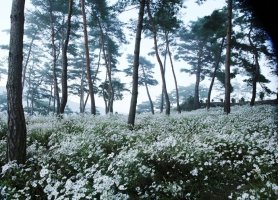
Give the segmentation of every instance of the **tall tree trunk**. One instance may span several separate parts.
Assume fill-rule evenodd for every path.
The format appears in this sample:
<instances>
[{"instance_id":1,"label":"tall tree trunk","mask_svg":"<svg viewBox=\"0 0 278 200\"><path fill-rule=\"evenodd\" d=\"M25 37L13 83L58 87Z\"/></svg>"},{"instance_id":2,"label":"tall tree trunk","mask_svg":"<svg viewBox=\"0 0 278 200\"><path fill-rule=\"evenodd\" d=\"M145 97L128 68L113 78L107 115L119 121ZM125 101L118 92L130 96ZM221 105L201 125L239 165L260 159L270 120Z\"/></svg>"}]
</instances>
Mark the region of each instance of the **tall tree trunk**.
<instances>
[{"instance_id":1,"label":"tall tree trunk","mask_svg":"<svg viewBox=\"0 0 278 200\"><path fill-rule=\"evenodd\" d=\"M112 65L111 65L112 63L111 58L112 60L111 56L111 52L109 50L108 52L108 63L109 61L108 67L108 71L109 85L109 89L110 93L109 98L109 112L112 113L113 113L113 109L114 97L114 91L112 79Z\"/></svg>"},{"instance_id":2,"label":"tall tree trunk","mask_svg":"<svg viewBox=\"0 0 278 200\"><path fill-rule=\"evenodd\" d=\"M194 94L194 103L193 108L195 109L199 109L200 107L199 92L199 88L201 72L201 60L203 57L203 43L200 47L198 54L199 54L198 56L198 60L196 72L196 78Z\"/></svg>"},{"instance_id":3,"label":"tall tree trunk","mask_svg":"<svg viewBox=\"0 0 278 200\"><path fill-rule=\"evenodd\" d=\"M83 19L83 25L84 37L84 41L86 57L86 64L87 78L89 89L90 98L91 102L91 114L95 115L96 113L96 109L94 96L94 92L92 80L91 76L90 59L89 50L88 41L87 24L85 9L84 0L80 0L82 13Z\"/></svg>"},{"instance_id":4,"label":"tall tree trunk","mask_svg":"<svg viewBox=\"0 0 278 200\"><path fill-rule=\"evenodd\" d=\"M92 82L94 86L95 80L96 82L97 75L99 71L101 56L102 48L100 48L99 54L98 59L99 57L98 62L97 69L96 69L94 77L92 81ZM85 108L88 100L89 94L89 92L86 97L86 101L85 99L83 110L85 111Z\"/></svg>"},{"instance_id":5,"label":"tall tree trunk","mask_svg":"<svg viewBox=\"0 0 278 200\"><path fill-rule=\"evenodd\" d=\"M256 47L253 43L251 37L252 27L252 23L251 26L248 36L248 38L249 42L252 49L253 56L255 63L255 68L252 75L252 95L250 103L250 106L254 106L255 102L257 87L257 83L259 78L260 72L259 57L258 52Z\"/></svg>"},{"instance_id":6,"label":"tall tree trunk","mask_svg":"<svg viewBox=\"0 0 278 200\"><path fill-rule=\"evenodd\" d=\"M141 36L143 25L144 10L146 2L145 0L140 0L140 5L138 18L136 34L135 47L134 52L133 71L133 75L132 80L133 78L132 87L132 93L130 106L128 118L128 124L132 126L134 126L135 120L136 111L138 92L138 74L139 64L140 48Z\"/></svg>"},{"instance_id":7,"label":"tall tree trunk","mask_svg":"<svg viewBox=\"0 0 278 200\"><path fill-rule=\"evenodd\" d=\"M50 93L48 105L48 115L50 113L51 109L51 104L53 92L53 85L51 82L50 89Z\"/></svg>"},{"instance_id":8,"label":"tall tree trunk","mask_svg":"<svg viewBox=\"0 0 278 200\"><path fill-rule=\"evenodd\" d=\"M60 101L59 92L57 76L56 72L57 70L57 57L58 59L57 52L57 48L55 42L55 35L54 22L53 11L52 4L51 0L49 0L50 10L50 17L51 35L51 42L52 48L53 66L53 72L54 90L54 113L55 111L55 103L56 101L57 105L56 113L59 114L60 110Z\"/></svg>"},{"instance_id":9,"label":"tall tree trunk","mask_svg":"<svg viewBox=\"0 0 278 200\"><path fill-rule=\"evenodd\" d=\"M153 104L149 91L147 81L145 81L144 82L147 94L149 101L152 114L154 114L154 108ZM146 76L144 67L142 64L141 68L142 66L143 75L145 79L146 80Z\"/></svg>"},{"instance_id":10,"label":"tall tree trunk","mask_svg":"<svg viewBox=\"0 0 278 200\"><path fill-rule=\"evenodd\" d=\"M162 82L161 95L160 109L160 113L163 113L164 105L164 86ZM167 49L168 51L167 47L167 43L166 45L166 48L164 49L166 49L164 57L164 61L163 65L164 75L165 77L166 72L166 68L167 54Z\"/></svg>"},{"instance_id":11,"label":"tall tree trunk","mask_svg":"<svg viewBox=\"0 0 278 200\"><path fill-rule=\"evenodd\" d=\"M26 102L27 100L27 113L30 114L31 114L31 112L29 100L30 97L32 84L31 83L31 74L33 70L33 65L32 65L29 70L28 73L27 84L28 82L28 90L26 91L27 93Z\"/></svg>"},{"instance_id":12,"label":"tall tree trunk","mask_svg":"<svg viewBox=\"0 0 278 200\"><path fill-rule=\"evenodd\" d=\"M231 43L232 25L232 0L227 0L227 8L228 6L227 12L228 10L227 17L227 42L226 51L225 70L225 94L224 111L228 114L229 114L231 110L230 105L230 90L231 92L230 85L230 73L231 55Z\"/></svg>"},{"instance_id":13,"label":"tall tree trunk","mask_svg":"<svg viewBox=\"0 0 278 200\"><path fill-rule=\"evenodd\" d=\"M108 48L109 48L108 46L106 51L105 47L105 43L104 32L100 21L98 17L96 16L99 26L101 34L101 43L104 59L107 72L108 80L109 84L108 93L108 112L113 113L113 106L114 92L112 82L112 76L111 59L111 54Z\"/></svg>"},{"instance_id":14,"label":"tall tree trunk","mask_svg":"<svg viewBox=\"0 0 278 200\"><path fill-rule=\"evenodd\" d=\"M150 20L152 24L152 29L154 41L155 51L156 57L159 64L161 73L163 87L165 98L166 108L166 115L170 115L170 103L168 94L167 89L165 77L163 66L163 65L160 58L158 51L157 36L156 28L155 23L151 14L149 2L148 0L147 7L148 15Z\"/></svg>"},{"instance_id":15,"label":"tall tree trunk","mask_svg":"<svg viewBox=\"0 0 278 200\"><path fill-rule=\"evenodd\" d=\"M218 68L219 68L219 64L221 59L221 56L224 44L225 38L226 37L223 37L221 43L218 56L216 61L215 63L214 70L212 75L212 79L210 85L208 93L207 102L207 109L211 108L210 107L210 104L211 94L214 83L214 82Z\"/></svg>"},{"instance_id":16,"label":"tall tree trunk","mask_svg":"<svg viewBox=\"0 0 278 200\"><path fill-rule=\"evenodd\" d=\"M84 82L85 72L85 68L83 63L82 61L81 72L81 76L80 91L80 113L84 113L85 112L85 108L84 95Z\"/></svg>"},{"instance_id":17,"label":"tall tree trunk","mask_svg":"<svg viewBox=\"0 0 278 200\"><path fill-rule=\"evenodd\" d=\"M23 53L23 46L24 24L24 12L25 0L13 0L10 18L11 18L10 40L9 51L9 57L8 78L6 87L7 89L8 120L7 148L7 161L16 160L17 163L24 164L26 160L26 128L24 112L22 102L22 75Z\"/></svg>"},{"instance_id":18,"label":"tall tree trunk","mask_svg":"<svg viewBox=\"0 0 278 200\"><path fill-rule=\"evenodd\" d=\"M66 38L64 44L63 43L62 62L63 66L62 71L62 80L61 78L62 86L62 95L61 100L60 113L63 114L65 109L66 103L67 105L68 94L67 75L68 60L67 55L69 40L71 28L71 18L72 14L73 0L70 0L69 3L68 14L67 25Z\"/></svg>"},{"instance_id":19,"label":"tall tree trunk","mask_svg":"<svg viewBox=\"0 0 278 200\"><path fill-rule=\"evenodd\" d=\"M178 88L177 81L174 68L172 57L169 45L169 41L168 34L166 31L165 35L166 39L166 43L168 51L168 53L170 61L172 72L174 80L176 93L176 97L177 109L178 113L181 113L181 111L179 103L179 93Z\"/></svg>"},{"instance_id":20,"label":"tall tree trunk","mask_svg":"<svg viewBox=\"0 0 278 200\"><path fill-rule=\"evenodd\" d=\"M32 85L31 96L31 108L30 115L33 116L34 114L34 88Z\"/></svg>"}]
</instances>

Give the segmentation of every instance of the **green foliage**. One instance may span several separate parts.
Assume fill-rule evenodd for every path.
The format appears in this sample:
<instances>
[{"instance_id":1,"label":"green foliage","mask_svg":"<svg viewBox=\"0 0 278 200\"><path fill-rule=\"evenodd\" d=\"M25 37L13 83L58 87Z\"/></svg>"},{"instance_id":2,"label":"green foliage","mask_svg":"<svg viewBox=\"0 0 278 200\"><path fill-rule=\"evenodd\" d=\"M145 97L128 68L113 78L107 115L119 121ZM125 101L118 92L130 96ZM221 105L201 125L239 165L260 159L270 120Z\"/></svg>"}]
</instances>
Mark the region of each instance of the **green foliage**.
<instances>
[{"instance_id":1,"label":"green foliage","mask_svg":"<svg viewBox=\"0 0 278 200\"><path fill-rule=\"evenodd\" d=\"M138 84L139 86L143 86L146 84L152 86L154 86L158 84L158 81L153 77L154 71L153 73L154 64L144 57L140 56L139 59L139 69ZM133 68L133 55L129 54L128 53L127 58L129 64L128 68L127 68L123 70L126 74L126 76L132 76Z\"/></svg>"},{"instance_id":2,"label":"green foliage","mask_svg":"<svg viewBox=\"0 0 278 200\"><path fill-rule=\"evenodd\" d=\"M194 97L192 96L188 97L180 106L181 110L188 111L194 110Z\"/></svg>"},{"instance_id":3,"label":"green foliage","mask_svg":"<svg viewBox=\"0 0 278 200\"><path fill-rule=\"evenodd\" d=\"M137 105L137 110L136 108L137 113L145 113L143 112L147 113L150 113L151 111L150 106L150 102L149 101L145 101Z\"/></svg>"}]
</instances>

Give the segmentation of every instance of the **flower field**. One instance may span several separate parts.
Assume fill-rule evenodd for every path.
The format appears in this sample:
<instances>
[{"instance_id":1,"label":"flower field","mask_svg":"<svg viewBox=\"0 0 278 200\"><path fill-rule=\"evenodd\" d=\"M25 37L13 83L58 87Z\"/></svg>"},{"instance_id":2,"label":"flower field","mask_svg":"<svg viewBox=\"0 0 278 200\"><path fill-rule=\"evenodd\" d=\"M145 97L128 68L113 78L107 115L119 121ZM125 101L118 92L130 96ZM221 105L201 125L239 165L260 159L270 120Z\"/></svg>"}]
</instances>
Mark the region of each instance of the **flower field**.
<instances>
[{"instance_id":1,"label":"flower field","mask_svg":"<svg viewBox=\"0 0 278 200\"><path fill-rule=\"evenodd\" d=\"M120 115L103 116L79 115L65 116L63 120L52 116L45 116L27 117L27 153L28 159L26 165L18 165L13 162L5 164L6 142L5 134L8 126L4 123L6 116L1 116L0 133L0 199L103 199L107 200L144 199L178 200L183 199L252 199L278 199L278 131L277 106L262 105L254 107L242 106L232 106L232 113L228 115L224 114L222 108L214 108L210 110L200 110L167 116L163 114L142 114L137 116L135 129L131 131L126 122L128 116Z\"/></svg>"}]
</instances>

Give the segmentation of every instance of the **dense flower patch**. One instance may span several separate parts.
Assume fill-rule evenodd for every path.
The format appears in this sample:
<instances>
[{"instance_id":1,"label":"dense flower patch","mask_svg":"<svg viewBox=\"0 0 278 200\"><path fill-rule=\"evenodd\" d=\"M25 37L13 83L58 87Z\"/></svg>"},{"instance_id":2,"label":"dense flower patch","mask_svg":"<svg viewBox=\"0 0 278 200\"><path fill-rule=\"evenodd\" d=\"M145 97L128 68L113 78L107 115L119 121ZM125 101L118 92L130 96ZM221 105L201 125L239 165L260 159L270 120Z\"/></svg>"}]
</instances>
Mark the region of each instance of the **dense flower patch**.
<instances>
[{"instance_id":1,"label":"dense flower patch","mask_svg":"<svg viewBox=\"0 0 278 200\"><path fill-rule=\"evenodd\" d=\"M26 165L18 165L13 162L5 164L5 148L6 143L4 134L6 127L4 123L0 122L0 163L1 167L0 182L0 199L110 199L164 199L278 199L278 145L277 122L275 110L278 107L265 105L253 107L244 106L233 107L231 114L225 115L221 108L214 108L209 111L201 110L180 114L173 114L168 117L161 114L152 115L144 114L137 116L135 130L130 130L126 123L126 116L118 115L93 117L89 115L77 116L78 115L67 116L59 120L52 116L44 117L32 117L27 119L28 139L28 160Z\"/></svg>"}]
</instances>

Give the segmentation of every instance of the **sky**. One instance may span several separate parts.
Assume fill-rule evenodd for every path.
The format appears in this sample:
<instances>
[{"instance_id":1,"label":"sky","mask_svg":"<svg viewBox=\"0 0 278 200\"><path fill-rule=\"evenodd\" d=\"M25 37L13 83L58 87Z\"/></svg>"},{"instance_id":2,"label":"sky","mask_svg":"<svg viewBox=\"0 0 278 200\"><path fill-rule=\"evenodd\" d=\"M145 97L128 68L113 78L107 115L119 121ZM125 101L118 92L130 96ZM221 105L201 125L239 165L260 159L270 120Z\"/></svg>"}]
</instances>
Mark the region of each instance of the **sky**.
<instances>
[{"instance_id":1,"label":"sky","mask_svg":"<svg viewBox=\"0 0 278 200\"><path fill-rule=\"evenodd\" d=\"M206 15L210 15L213 10L221 8L225 5L225 0L207 0L204 4L200 6L196 4L196 0L186 0L185 3L186 9L182 16L184 21L187 22L196 20L198 17L202 17ZM1 2L0 13L0 44L9 44L9 35L2 31L9 29L10 25L10 16L11 6L12 0L6 0ZM178 85L183 86L187 86L195 82L195 76L189 76L188 74L180 72L180 69L185 67L185 64L180 62L175 61L174 65L177 77ZM130 98L131 98L129 93L126 93L124 99L121 101L116 101L114 104L114 111L120 113L126 114L129 110ZM130 45L124 45L121 49L123 54L119 61L119 68L125 68L128 64L126 60L126 54L132 54L134 50L134 41L130 41ZM141 55L146 56L147 58L147 53L151 51L153 44L152 40L142 39L141 42ZM172 73L168 62L168 69L166 69L166 74L167 88L168 92L172 91L175 87ZM150 92L153 100L154 100L160 95L161 91L161 84L157 86L150 88ZM138 104L144 101L147 101L147 95L144 87L140 87L139 90L138 100ZM160 76L159 67L155 58L153 57L148 57L155 65L155 72L157 80L161 83L161 78ZM136 11L130 11L119 17L123 20L133 15L136 19L138 14L136 9ZM127 82L127 88L131 89L131 79L124 76L120 76L122 82ZM104 107L103 99L96 96L96 107ZM76 105L78 106L78 98L71 96L70 95L69 100L77 103ZM7 51L0 50L0 59L6 56ZM0 86L5 86L6 81L3 77L0 81ZM26 9L30 8L30 0L26 0ZM277 83L277 78L273 78L273 81ZM8 67L8 63L3 63L6 64Z\"/></svg>"}]
</instances>

